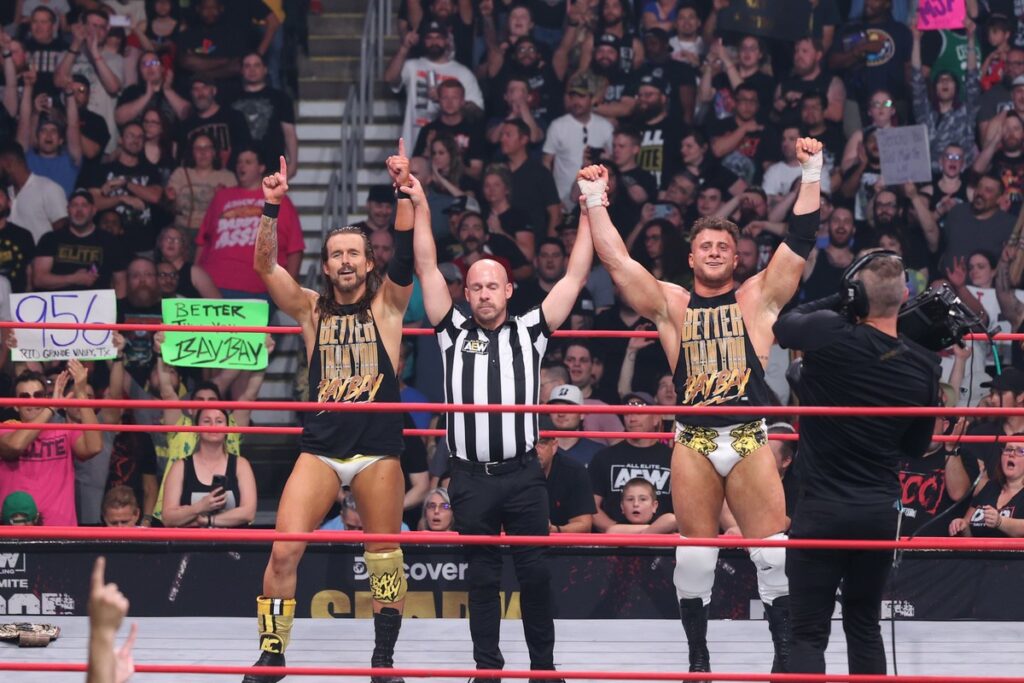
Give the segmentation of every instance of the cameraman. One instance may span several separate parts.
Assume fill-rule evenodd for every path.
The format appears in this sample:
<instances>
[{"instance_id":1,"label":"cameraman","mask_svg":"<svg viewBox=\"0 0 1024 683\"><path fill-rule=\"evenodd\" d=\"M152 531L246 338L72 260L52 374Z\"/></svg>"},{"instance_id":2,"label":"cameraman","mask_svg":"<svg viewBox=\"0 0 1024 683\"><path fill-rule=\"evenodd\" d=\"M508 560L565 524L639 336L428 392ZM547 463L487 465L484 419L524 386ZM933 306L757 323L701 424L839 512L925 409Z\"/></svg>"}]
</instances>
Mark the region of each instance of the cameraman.
<instances>
[{"instance_id":1,"label":"cameraman","mask_svg":"<svg viewBox=\"0 0 1024 683\"><path fill-rule=\"evenodd\" d=\"M908 296L903 261L893 252L880 251L867 254L849 265L841 292L856 292L855 296L834 295L798 307L778 320L773 329L781 346L804 351L803 367L795 389L802 405L823 406L917 407L938 405L939 362L935 355L897 332L898 314ZM799 457L796 465L801 494L789 536L793 538L856 539L891 539L896 538L900 489L898 469L901 459L920 456L929 445L935 417L846 417L808 416L801 419ZM824 673L826 650L837 587L843 585L843 624L847 639L850 674L886 674L886 662L879 624L882 593L889 573L891 554L876 551L787 549L786 569L791 589L792 644L788 672Z\"/></svg>"}]
</instances>

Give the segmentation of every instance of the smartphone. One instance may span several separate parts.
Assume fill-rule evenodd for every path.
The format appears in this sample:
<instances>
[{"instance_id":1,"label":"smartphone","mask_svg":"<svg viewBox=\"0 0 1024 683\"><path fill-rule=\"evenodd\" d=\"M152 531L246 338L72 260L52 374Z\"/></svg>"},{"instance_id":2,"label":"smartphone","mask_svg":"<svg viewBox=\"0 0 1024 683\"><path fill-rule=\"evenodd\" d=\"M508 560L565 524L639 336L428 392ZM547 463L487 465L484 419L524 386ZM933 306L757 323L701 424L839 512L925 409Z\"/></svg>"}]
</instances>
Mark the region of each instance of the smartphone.
<instances>
[{"instance_id":1,"label":"smartphone","mask_svg":"<svg viewBox=\"0 0 1024 683\"><path fill-rule=\"evenodd\" d=\"M114 14L109 17L109 23L110 27L131 28L131 21L130 17L126 15Z\"/></svg>"},{"instance_id":2,"label":"smartphone","mask_svg":"<svg viewBox=\"0 0 1024 683\"><path fill-rule=\"evenodd\" d=\"M668 218L671 214L673 206L670 204L663 203L659 203L654 205L653 218Z\"/></svg>"},{"instance_id":3,"label":"smartphone","mask_svg":"<svg viewBox=\"0 0 1024 683\"><path fill-rule=\"evenodd\" d=\"M213 490L219 489L225 489L226 479L226 475L213 475L212 484Z\"/></svg>"}]
</instances>

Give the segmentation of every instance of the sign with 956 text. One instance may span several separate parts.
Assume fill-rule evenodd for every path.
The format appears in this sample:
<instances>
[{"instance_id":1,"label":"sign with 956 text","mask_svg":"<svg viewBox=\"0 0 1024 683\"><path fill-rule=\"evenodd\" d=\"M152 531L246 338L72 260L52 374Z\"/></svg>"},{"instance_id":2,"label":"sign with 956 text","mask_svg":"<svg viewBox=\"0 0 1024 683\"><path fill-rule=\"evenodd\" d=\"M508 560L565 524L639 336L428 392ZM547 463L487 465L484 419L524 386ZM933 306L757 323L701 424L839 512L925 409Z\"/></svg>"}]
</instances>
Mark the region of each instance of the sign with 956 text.
<instances>
[{"instance_id":1,"label":"sign with 956 text","mask_svg":"<svg viewBox=\"0 0 1024 683\"><path fill-rule=\"evenodd\" d=\"M114 290L87 290L79 291L47 292L12 294L10 300L13 320L20 322L39 323L114 323L116 319L116 303ZM16 329L16 347L12 349L12 360L17 361L39 361L75 358L83 360L98 360L114 358L118 354L113 344L111 330Z\"/></svg>"}]
</instances>

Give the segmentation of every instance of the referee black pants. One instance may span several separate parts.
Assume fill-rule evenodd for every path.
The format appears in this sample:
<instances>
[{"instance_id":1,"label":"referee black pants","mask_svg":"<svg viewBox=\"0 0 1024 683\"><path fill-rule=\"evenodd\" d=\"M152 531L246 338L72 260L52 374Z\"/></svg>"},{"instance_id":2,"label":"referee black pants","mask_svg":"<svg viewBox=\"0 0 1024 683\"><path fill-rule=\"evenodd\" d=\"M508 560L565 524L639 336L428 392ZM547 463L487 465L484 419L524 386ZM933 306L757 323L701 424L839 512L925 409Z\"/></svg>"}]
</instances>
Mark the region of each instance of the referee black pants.
<instances>
[{"instance_id":1,"label":"referee black pants","mask_svg":"<svg viewBox=\"0 0 1024 683\"><path fill-rule=\"evenodd\" d=\"M549 512L546 481L536 456L530 456L520 467L502 474L491 475L454 466L449 491L456 532L471 535L495 535L503 530L510 535L548 535ZM499 647L501 608L499 595L502 570L502 555L499 546L467 546L469 620L475 661L478 669L502 669L505 663ZM550 590L550 575L543 548L534 546L514 546L510 549L520 590L520 603L524 630L532 669L553 670L554 630Z\"/></svg>"},{"instance_id":2,"label":"referee black pants","mask_svg":"<svg viewBox=\"0 0 1024 683\"><path fill-rule=\"evenodd\" d=\"M849 674L887 674L886 659L879 623L882 597L892 562L892 552L848 550L804 550L787 548L786 571L790 586L791 648L787 673L826 673L825 652L829 639L837 589L841 587L842 620L847 642ZM891 505L863 506L804 498L798 504L790 533L791 539L895 539L897 512Z\"/></svg>"}]
</instances>

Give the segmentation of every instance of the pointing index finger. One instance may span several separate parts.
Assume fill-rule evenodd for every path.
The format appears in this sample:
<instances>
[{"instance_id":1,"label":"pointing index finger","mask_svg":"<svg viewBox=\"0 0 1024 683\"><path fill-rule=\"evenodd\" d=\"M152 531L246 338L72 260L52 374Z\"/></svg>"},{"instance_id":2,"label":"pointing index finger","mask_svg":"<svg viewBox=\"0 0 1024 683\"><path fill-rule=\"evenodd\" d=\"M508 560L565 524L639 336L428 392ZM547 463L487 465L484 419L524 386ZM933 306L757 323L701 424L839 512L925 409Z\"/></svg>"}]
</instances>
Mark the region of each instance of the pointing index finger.
<instances>
[{"instance_id":1,"label":"pointing index finger","mask_svg":"<svg viewBox=\"0 0 1024 683\"><path fill-rule=\"evenodd\" d=\"M105 568L105 557L99 556L97 558L93 569L91 582L92 586L92 591L95 592L103 588L105 578L104 580Z\"/></svg>"},{"instance_id":2,"label":"pointing index finger","mask_svg":"<svg viewBox=\"0 0 1024 683\"><path fill-rule=\"evenodd\" d=\"M405 158L406 154L404 138L400 138L398 144L398 155Z\"/></svg>"},{"instance_id":3,"label":"pointing index finger","mask_svg":"<svg viewBox=\"0 0 1024 683\"><path fill-rule=\"evenodd\" d=\"M280 174L285 178L287 178L287 163L285 158L282 154L279 159L280 159Z\"/></svg>"}]
</instances>

